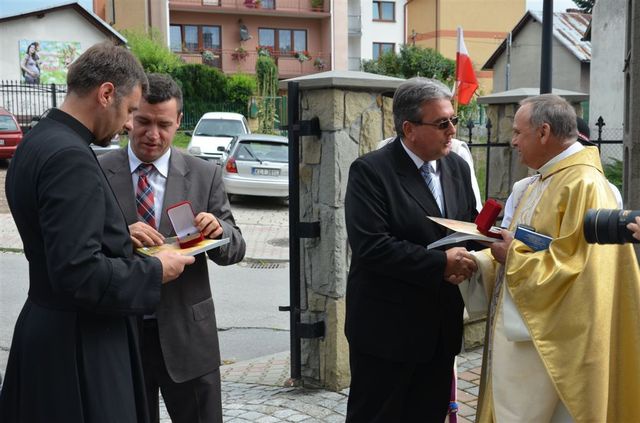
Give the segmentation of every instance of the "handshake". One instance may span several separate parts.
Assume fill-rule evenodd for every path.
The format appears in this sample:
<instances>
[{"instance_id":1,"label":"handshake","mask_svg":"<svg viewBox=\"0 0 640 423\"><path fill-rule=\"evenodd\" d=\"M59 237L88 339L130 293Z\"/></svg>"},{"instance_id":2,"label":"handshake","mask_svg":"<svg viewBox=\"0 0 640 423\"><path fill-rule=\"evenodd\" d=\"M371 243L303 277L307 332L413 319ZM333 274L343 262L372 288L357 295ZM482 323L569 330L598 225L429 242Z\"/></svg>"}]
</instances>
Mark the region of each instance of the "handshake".
<instances>
[{"instance_id":1,"label":"handshake","mask_svg":"<svg viewBox=\"0 0 640 423\"><path fill-rule=\"evenodd\" d=\"M477 266L473 257L464 247L455 247L445 251L446 257L446 263L444 275L446 281L453 284L457 285L472 276L477 270Z\"/></svg>"}]
</instances>

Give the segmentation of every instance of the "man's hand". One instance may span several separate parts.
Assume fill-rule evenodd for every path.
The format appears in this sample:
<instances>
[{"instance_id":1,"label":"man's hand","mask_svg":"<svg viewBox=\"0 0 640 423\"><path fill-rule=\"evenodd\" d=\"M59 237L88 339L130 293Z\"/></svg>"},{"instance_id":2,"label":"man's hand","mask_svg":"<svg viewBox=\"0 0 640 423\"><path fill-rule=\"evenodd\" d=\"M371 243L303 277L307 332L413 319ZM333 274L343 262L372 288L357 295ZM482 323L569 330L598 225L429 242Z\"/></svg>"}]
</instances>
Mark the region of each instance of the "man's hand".
<instances>
[{"instance_id":1,"label":"man's hand","mask_svg":"<svg viewBox=\"0 0 640 423\"><path fill-rule=\"evenodd\" d=\"M205 237L213 239L220 238L223 233L223 229L217 219L213 214L205 212L200 212L195 218L194 222L196 227Z\"/></svg>"},{"instance_id":2,"label":"man's hand","mask_svg":"<svg viewBox=\"0 0 640 423\"><path fill-rule=\"evenodd\" d=\"M509 247L514 238L512 233L508 230L502 229L501 232L502 237L502 241L496 241L491 244L491 251L494 258L500 263L504 265Z\"/></svg>"},{"instance_id":3,"label":"man's hand","mask_svg":"<svg viewBox=\"0 0 640 423\"><path fill-rule=\"evenodd\" d=\"M447 260L444 275L447 282L457 285L467 279L477 270L477 266L471 254L464 247L455 247L445 251Z\"/></svg>"},{"instance_id":4,"label":"man's hand","mask_svg":"<svg viewBox=\"0 0 640 423\"><path fill-rule=\"evenodd\" d=\"M130 236L135 248L139 248L144 246L148 247L162 245L164 242L164 236L149 225L143 222L137 222L129 225Z\"/></svg>"},{"instance_id":5,"label":"man's hand","mask_svg":"<svg viewBox=\"0 0 640 423\"><path fill-rule=\"evenodd\" d=\"M185 266L194 263L196 257L188 256L184 256L174 251L162 251L154 256L160 260L162 265L162 284L166 283L175 279L183 272Z\"/></svg>"},{"instance_id":6,"label":"man's hand","mask_svg":"<svg viewBox=\"0 0 640 423\"><path fill-rule=\"evenodd\" d=\"M635 223L630 223L627 225L627 229L633 233L632 235L635 239L640 240L640 216L636 216L635 219Z\"/></svg>"}]
</instances>

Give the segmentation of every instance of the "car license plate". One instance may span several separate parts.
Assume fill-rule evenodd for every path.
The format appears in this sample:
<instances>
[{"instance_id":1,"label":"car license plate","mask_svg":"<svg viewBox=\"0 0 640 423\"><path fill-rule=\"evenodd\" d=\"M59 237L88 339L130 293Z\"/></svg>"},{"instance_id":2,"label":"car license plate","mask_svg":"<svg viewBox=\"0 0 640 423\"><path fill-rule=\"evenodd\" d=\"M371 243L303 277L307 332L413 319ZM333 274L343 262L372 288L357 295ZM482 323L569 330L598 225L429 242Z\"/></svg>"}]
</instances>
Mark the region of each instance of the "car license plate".
<instances>
[{"instance_id":1,"label":"car license plate","mask_svg":"<svg viewBox=\"0 0 640 423\"><path fill-rule=\"evenodd\" d=\"M258 168L252 168L252 174L254 175L267 176L279 176L280 174L280 169L276 169Z\"/></svg>"},{"instance_id":2,"label":"car license plate","mask_svg":"<svg viewBox=\"0 0 640 423\"><path fill-rule=\"evenodd\" d=\"M5 145L5 141L4 139L0 139L0 146L1 146Z\"/></svg>"}]
</instances>

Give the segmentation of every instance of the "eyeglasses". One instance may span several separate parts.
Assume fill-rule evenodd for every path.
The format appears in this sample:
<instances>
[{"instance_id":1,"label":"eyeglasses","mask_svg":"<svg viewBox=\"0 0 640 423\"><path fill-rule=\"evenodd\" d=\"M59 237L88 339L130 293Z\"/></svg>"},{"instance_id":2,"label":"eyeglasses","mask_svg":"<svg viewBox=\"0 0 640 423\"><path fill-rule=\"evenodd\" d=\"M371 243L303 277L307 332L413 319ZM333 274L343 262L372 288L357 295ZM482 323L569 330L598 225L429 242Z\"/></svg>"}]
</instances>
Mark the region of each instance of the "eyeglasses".
<instances>
[{"instance_id":1,"label":"eyeglasses","mask_svg":"<svg viewBox=\"0 0 640 423\"><path fill-rule=\"evenodd\" d=\"M440 130L445 130L449 128L449 124L456 126L459 120L459 116L453 116L453 117L436 122L430 122L412 121L408 121L410 122L417 125L425 125L438 127L436 128Z\"/></svg>"}]
</instances>

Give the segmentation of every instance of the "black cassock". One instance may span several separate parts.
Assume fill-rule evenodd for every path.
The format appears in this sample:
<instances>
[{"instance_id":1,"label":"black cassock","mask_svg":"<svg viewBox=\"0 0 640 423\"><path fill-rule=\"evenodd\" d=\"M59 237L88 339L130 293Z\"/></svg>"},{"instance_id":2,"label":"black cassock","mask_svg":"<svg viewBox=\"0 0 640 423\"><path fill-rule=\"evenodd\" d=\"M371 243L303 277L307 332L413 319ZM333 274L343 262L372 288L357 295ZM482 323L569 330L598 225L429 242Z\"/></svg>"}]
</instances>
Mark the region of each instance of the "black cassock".
<instances>
[{"instance_id":1,"label":"black cassock","mask_svg":"<svg viewBox=\"0 0 640 423\"><path fill-rule=\"evenodd\" d=\"M138 345L136 316L152 312L159 302L162 272L160 260L134 256L127 225L109 185L88 144L94 139L92 133L76 119L58 109L53 109L25 137L11 162L6 179L7 200L22 239L29 266L29 295L16 323L3 389L0 395L0 421L4 423L23 422L110 422L144 422L148 421Z\"/></svg>"}]
</instances>

